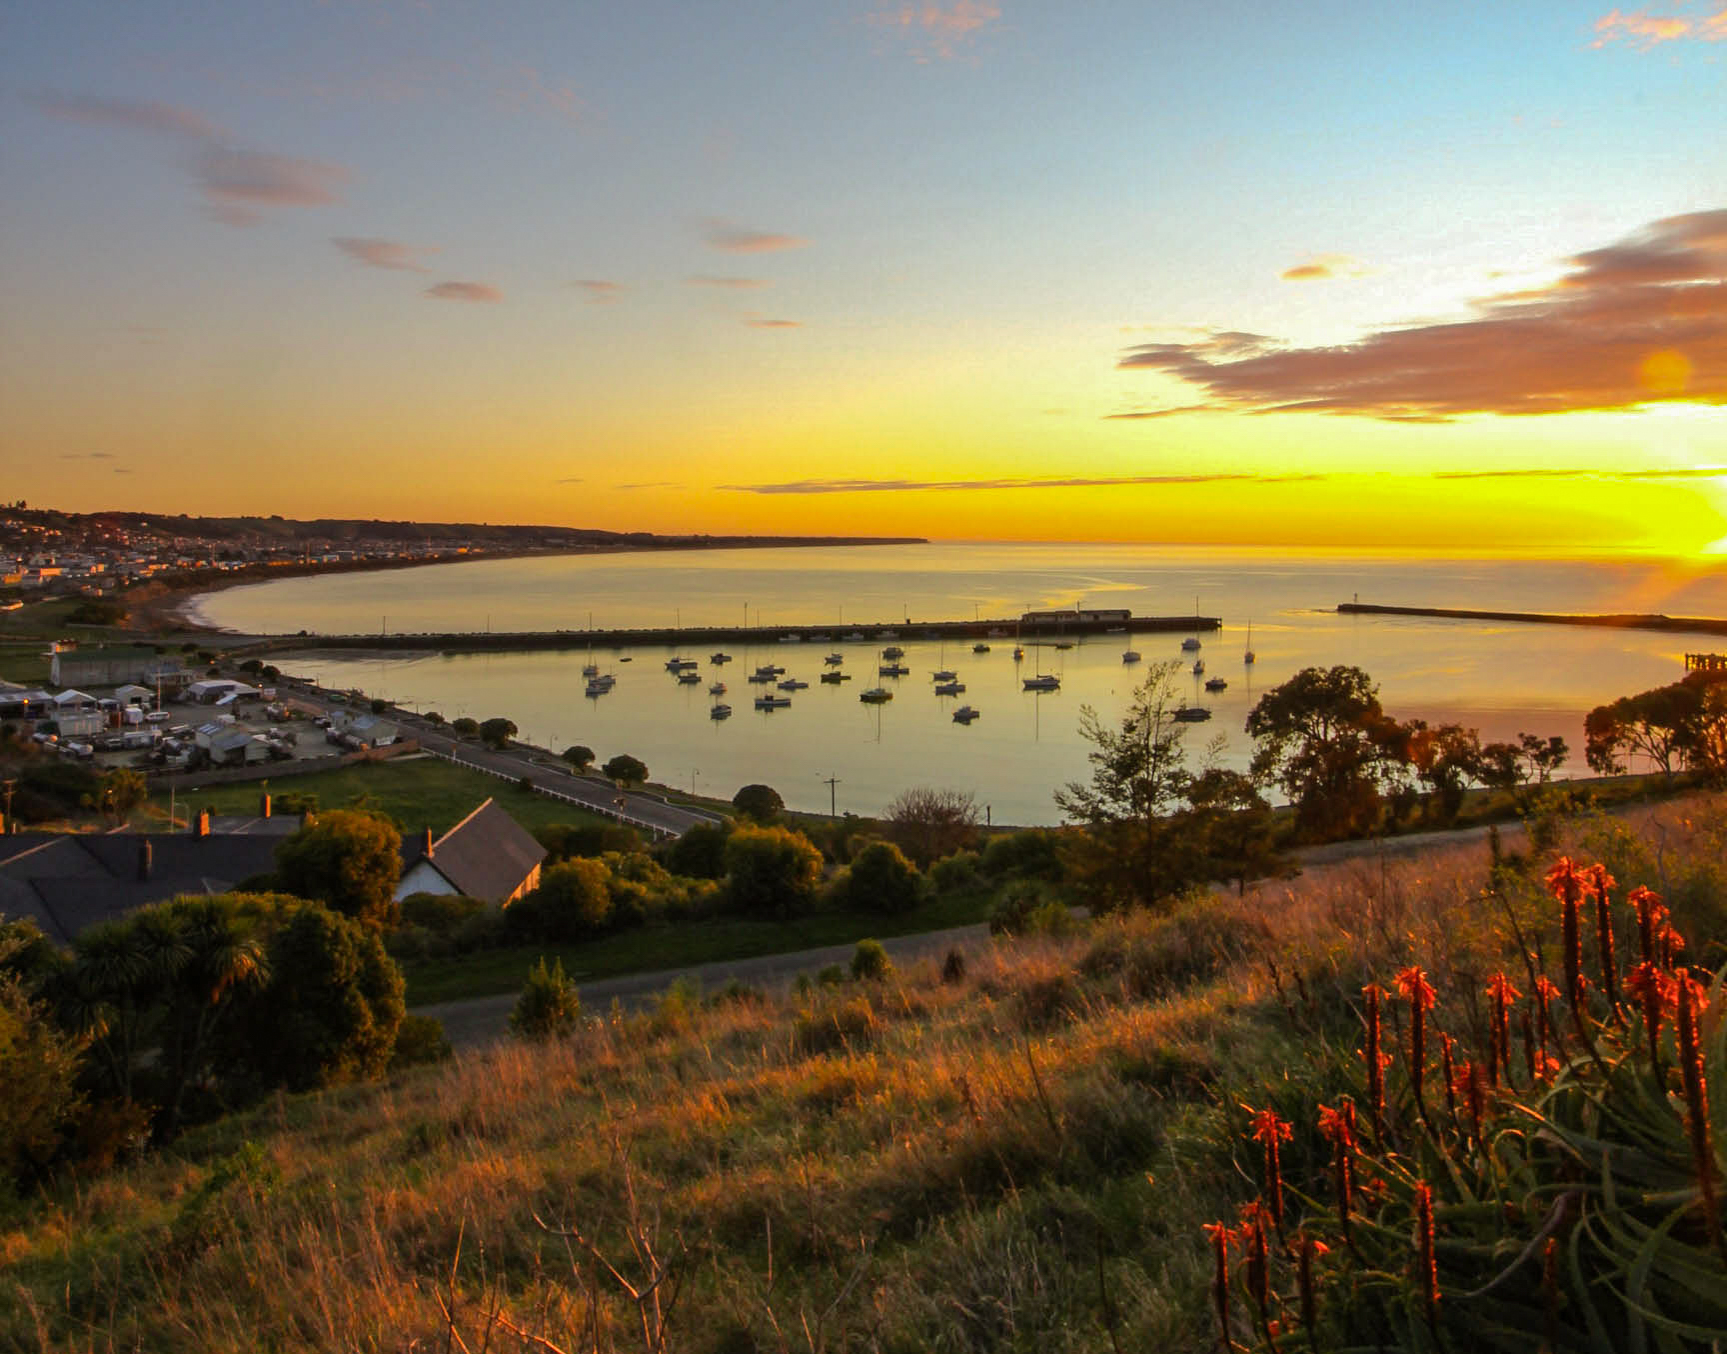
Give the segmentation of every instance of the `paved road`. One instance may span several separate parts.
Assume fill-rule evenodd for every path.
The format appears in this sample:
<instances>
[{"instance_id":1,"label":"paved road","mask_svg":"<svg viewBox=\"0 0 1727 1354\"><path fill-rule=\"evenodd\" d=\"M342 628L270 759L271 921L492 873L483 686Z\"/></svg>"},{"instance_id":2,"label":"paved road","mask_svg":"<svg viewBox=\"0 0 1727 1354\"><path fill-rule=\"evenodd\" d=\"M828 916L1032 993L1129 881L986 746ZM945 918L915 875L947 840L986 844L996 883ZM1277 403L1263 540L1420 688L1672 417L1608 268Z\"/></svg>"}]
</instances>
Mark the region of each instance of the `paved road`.
<instances>
[{"instance_id":1,"label":"paved road","mask_svg":"<svg viewBox=\"0 0 1727 1354\"><path fill-rule=\"evenodd\" d=\"M850 943L789 953L717 962L686 968L630 975L578 985L585 1010L595 1013L606 1011L614 999L630 1010L645 1007L679 979L692 978L708 993L734 979L758 988L784 990L800 972L812 975L830 964L848 964L856 947ZM418 1006L413 1013L440 1019L452 1044L458 1048L478 1047L505 1035L516 993ZM982 923L887 939L881 942L896 963L908 965L928 955L943 955L951 947L971 952L987 940L988 928Z\"/></svg>"},{"instance_id":2,"label":"paved road","mask_svg":"<svg viewBox=\"0 0 1727 1354\"><path fill-rule=\"evenodd\" d=\"M416 739L423 749L477 770L519 783L525 776L537 789L601 815L675 837L695 825L718 821L718 814L673 804L650 792L621 792L609 781L596 777L572 775L562 765L544 765L549 756L516 746L495 750L453 738L444 728L398 707L390 707L387 717ZM353 709L320 690L297 686L286 688L297 703L313 706L326 714L338 709Z\"/></svg>"}]
</instances>

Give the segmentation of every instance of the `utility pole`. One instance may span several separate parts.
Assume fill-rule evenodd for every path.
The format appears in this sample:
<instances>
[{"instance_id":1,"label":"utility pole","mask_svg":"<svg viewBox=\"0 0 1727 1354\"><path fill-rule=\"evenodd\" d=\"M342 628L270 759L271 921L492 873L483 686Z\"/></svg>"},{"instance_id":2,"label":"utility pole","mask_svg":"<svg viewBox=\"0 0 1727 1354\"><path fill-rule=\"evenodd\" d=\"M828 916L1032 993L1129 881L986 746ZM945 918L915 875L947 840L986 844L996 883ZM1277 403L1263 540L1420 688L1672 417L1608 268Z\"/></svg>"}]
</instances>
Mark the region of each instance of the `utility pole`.
<instances>
[{"instance_id":1,"label":"utility pole","mask_svg":"<svg viewBox=\"0 0 1727 1354\"><path fill-rule=\"evenodd\" d=\"M837 796L836 787L840 779L831 775L821 780L830 788L830 817L837 817Z\"/></svg>"}]
</instances>

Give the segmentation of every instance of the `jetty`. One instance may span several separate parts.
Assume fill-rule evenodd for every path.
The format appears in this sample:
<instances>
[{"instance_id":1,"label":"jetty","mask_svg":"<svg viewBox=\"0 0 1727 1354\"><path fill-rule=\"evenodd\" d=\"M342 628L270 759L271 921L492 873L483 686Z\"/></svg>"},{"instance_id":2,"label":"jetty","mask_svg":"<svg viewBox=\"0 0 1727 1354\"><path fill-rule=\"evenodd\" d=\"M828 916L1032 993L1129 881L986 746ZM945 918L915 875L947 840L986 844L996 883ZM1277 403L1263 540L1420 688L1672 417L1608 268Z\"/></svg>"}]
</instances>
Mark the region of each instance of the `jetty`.
<instances>
[{"instance_id":1,"label":"jetty","mask_svg":"<svg viewBox=\"0 0 1727 1354\"><path fill-rule=\"evenodd\" d=\"M1519 623L1578 626L1675 632L1727 634L1727 619L1690 617L1674 617L1658 613L1626 613L1592 614L1524 612L1471 609L1381 605L1350 602L1338 604L1335 609L1338 614L1421 617Z\"/></svg>"},{"instance_id":2,"label":"jetty","mask_svg":"<svg viewBox=\"0 0 1727 1354\"><path fill-rule=\"evenodd\" d=\"M1068 612L1033 612L1014 618L922 621L894 620L867 623L657 627L542 631L316 633L257 635L231 652L256 654L305 649L420 652L506 652L668 646L870 643L874 645L893 640L954 641L1015 638L1031 644L1119 633L1215 633L1223 626L1222 618L1195 615L1133 616L1123 612Z\"/></svg>"}]
</instances>

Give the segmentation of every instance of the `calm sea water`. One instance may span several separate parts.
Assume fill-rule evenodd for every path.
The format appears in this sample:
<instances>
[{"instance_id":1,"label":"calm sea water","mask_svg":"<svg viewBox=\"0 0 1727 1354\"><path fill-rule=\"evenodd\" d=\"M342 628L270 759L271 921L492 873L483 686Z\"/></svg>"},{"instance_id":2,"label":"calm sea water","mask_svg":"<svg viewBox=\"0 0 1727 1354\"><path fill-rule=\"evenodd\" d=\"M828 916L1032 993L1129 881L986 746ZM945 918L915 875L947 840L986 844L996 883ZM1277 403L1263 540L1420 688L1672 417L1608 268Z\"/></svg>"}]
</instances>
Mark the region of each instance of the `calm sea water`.
<instances>
[{"instance_id":1,"label":"calm sea water","mask_svg":"<svg viewBox=\"0 0 1727 1354\"><path fill-rule=\"evenodd\" d=\"M1180 690L1215 716L1189 732L1194 753L1221 734L1223 763L1242 766L1251 750L1242 725L1257 696L1306 665L1352 663L1370 672L1392 714L1462 722L1495 739L1525 731L1566 736L1581 762L1582 717L1594 704L1679 677L1685 651L1727 647L1719 637L1335 615L1338 601L1519 610L1727 615L1727 570L1644 560L1423 560L1352 556L1288 558L1269 553L1162 547L973 544L538 558L303 578L227 590L200 601L207 622L239 630L338 633L575 629L692 624L810 623L868 630L903 620L1015 616L1027 609L1078 604L1129 608L1140 614L1221 614L1225 631L1203 638L1207 675L1228 678L1229 689L1212 695L1184 670ZM710 669L706 647L682 651L703 661L703 685L680 688L662 668L671 648L597 649L592 659L619 678L615 690L596 700L582 696L584 652L370 658L306 652L283 665L450 717L508 715L530 740L558 749L574 742L642 758L656 780L726 797L751 780L772 783L794 808L827 810L831 794L839 809L874 814L905 788L927 784L972 791L997 823L1055 822L1054 787L1087 774L1087 746L1075 732L1082 703L1111 718L1151 662L1180 656L1178 635L1096 636L1064 651L1027 645L1024 663L1014 664L1011 634L982 656L962 644L904 642L911 676L883 682L897 693L888 706L863 706L856 693L876 683L876 642L732 647L734 663ZM811 683L786 710L754 712L747 672L770 659ZM816 681L826 651L842 650L854 681L835 687ZM934 696L930 672L953 667L968 689L959 699ZM733 718L710 721L707 681L725 679ZM1063 677L1059 693L1023 693L1020 679L1041 669ZM967 702L983 712L970 728L952 723L952 709ZM1138 668L1120 660L1129 644L1145 656ZM1249 623L1258 663L1242 662Z\"/></svg>"}]
</instances>

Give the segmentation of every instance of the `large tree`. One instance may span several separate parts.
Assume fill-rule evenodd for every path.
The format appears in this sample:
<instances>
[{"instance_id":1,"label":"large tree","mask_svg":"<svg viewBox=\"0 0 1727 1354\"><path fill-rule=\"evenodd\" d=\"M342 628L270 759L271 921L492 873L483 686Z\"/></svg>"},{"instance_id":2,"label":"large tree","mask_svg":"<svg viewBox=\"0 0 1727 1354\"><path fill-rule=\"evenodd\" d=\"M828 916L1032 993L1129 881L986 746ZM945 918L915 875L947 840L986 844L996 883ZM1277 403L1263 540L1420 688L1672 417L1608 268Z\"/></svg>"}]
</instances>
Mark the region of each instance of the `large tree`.
<instances>
[{"instance_id":1,"label":"large tree","mask_svg":"<svg viewBox=\"0 0 1727 1354\"><path fill-rule=\"evenodd\" d=\"M740 911L783 918L803 913L813 907L822 881L823 863L820 851L804 835L777 827L742 827L732 833L725 844L726 890L731 905Z\"/></svg>"},{"instance_id":2,"label":"large tree","mask_svg":"<svg viewBox=\"0 0 1727 1354\"><path fill-rule=\"evenodd\" d=\"M315 820L285 839L276 852L277 874L282 890L297 896L322 902L334 910L378 926L389 922L394 911L393 897L400 877L400 833L391 821L379 815L359 810L336 810L318 815Z\"/></svg>"},{"instance_id":3,"label":"large tree","mask_svg":"<svg viewBox=\"0 0 1727 1354\"><path fill-rule=\"evenodd\" d=\"M1470 783L1484 780L1487 769L1478 732L1453 723L1431 726L1422 720L1412 720L1405 728L1404 753L1416 775L1432 796L1433 817L1446 824L1455 823Z\"/></svg>"},{"instance_id":4,"label":"large tree","mask_svg":"<svg viewBox=\"0 0 1727 1354\"><path fill-rule=\"evenodd\" d=\"M922 869L927 869L933 861L974 845L978 837L979 815L975 799L970 793L957 790L920 787L905 791L889 805L886 814L888 836Z\"/></svg>"},{"instance_id":5,"label":"large tree","mask_svg":"<svg viewBox=\"0 0 1727 1354\"><path fill-rule=\"evenodd\" d=\"M1255 775L1277 782L1294 805L1299 829L1312 840L1338 839L1368 831L1376 824L1380 809L1380 790L1401 741L1399 726L1383 713L1374 683L1363 669L1341 664L1330 668L1307 667L1264 695L1249 714L1245 729L1259 743L1252 762Z\"/></svg>"}]
</instances>

